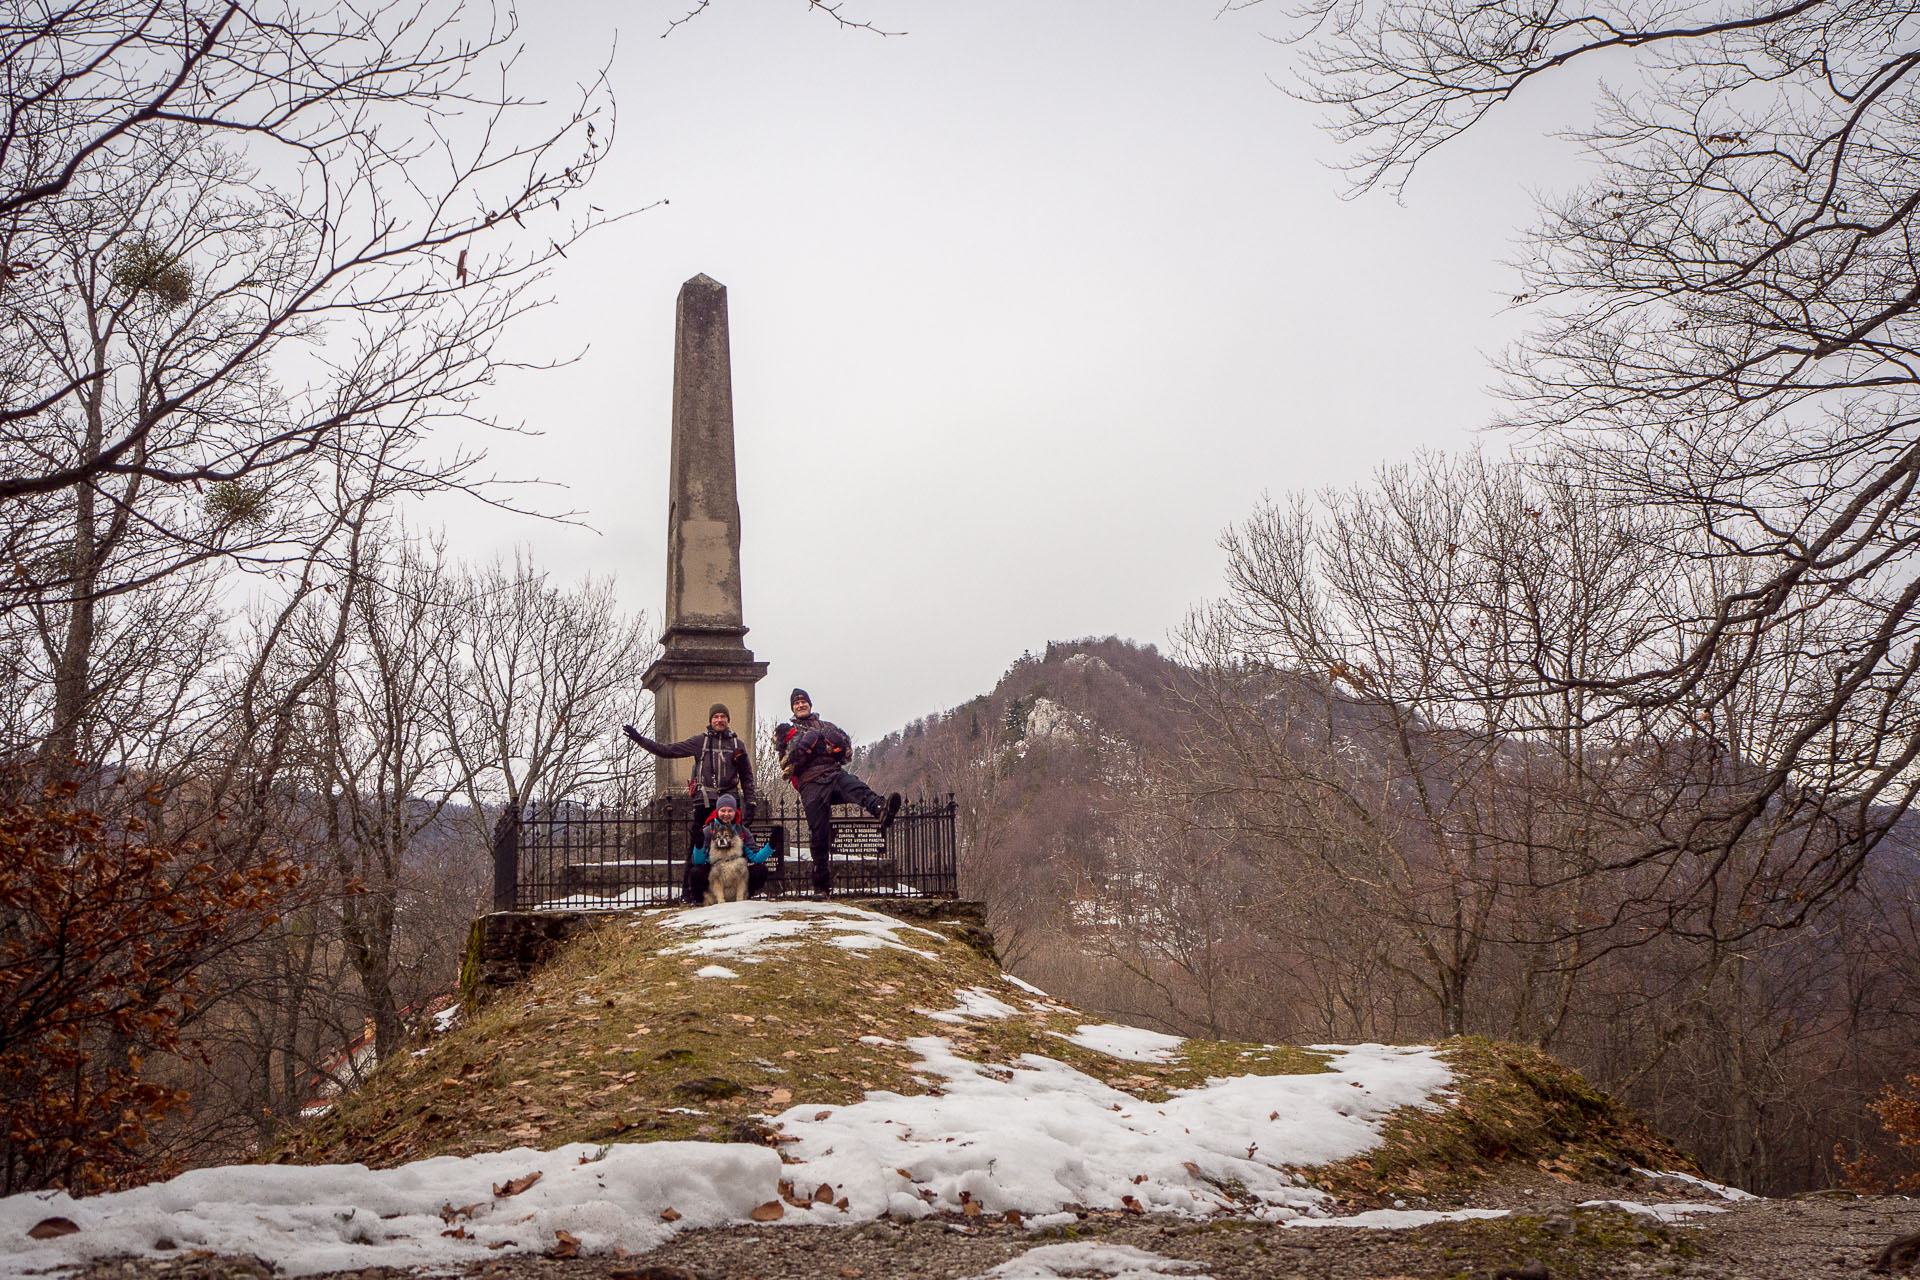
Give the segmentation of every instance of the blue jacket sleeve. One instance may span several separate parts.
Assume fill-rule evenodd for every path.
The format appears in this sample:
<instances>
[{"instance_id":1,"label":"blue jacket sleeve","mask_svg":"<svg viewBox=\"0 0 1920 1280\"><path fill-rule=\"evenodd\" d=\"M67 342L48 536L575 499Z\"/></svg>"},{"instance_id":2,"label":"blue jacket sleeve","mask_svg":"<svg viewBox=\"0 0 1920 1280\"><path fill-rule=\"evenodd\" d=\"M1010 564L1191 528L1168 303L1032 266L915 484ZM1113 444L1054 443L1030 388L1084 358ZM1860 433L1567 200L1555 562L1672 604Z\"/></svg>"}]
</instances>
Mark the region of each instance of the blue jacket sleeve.
<instances>
[{"instance_id":1,"label":"blue jacket sleeve","mask_svg":"<svg viewBox=\"0 0 1920 1280\"><path fill-rule=\"evenodd\" d=\"M766 863L772 856L772 847L770 843L755 850L751 850L745 855L748 861L757 865Z\"/></svg>"},{"instance_id":2,"label":"blue jacket sleeve","mask_svg":"<svg viewBox=\"0 0 1920 1280\"><path fill-rule=\"evenodd\" d=\"M694 849L690 859L691 863L695 865L706 865L709 861L709 852L707 847L701 846Z\"/></svg>"}]
</instances>

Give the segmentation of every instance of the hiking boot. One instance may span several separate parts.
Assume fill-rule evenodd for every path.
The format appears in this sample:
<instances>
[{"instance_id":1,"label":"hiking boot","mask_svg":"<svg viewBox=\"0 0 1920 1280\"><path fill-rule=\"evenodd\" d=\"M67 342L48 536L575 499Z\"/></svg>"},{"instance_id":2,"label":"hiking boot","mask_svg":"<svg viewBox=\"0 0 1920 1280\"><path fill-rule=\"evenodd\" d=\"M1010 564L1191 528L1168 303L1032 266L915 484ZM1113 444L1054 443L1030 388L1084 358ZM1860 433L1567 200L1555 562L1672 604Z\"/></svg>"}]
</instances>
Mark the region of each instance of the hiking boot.
<instances>
[{"instance_id":1,"label":"hiking boot","mask_svg":"<svg viewBox=\"0 0 1920 1280\"><path fill-rule=\"evenodd\" d=\"M879 819L879 830L883 838L888 832L902 805L902 797L900 792L890 792L886 798L881 813L877 815Z\"/></svg>"}]
</instances>

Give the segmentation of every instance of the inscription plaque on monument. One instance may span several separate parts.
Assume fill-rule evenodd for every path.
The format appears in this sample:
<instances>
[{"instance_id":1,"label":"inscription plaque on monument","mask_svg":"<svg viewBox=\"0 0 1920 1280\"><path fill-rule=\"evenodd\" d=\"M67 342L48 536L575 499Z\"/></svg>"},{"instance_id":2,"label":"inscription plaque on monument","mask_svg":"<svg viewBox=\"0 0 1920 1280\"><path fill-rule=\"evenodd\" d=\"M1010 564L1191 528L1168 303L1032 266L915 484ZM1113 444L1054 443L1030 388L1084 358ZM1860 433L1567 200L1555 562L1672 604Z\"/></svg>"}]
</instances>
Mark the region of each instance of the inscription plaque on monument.
<instances>
[{"instance_id":1,"label":"inscription plaque on monument","mask_svg":"<svg viewBox=\"0 0 1920 1280\"><path fill-rule=\"evenodd\" d=\"M839 818L835 823L833 851L836 856L878 857L886 852L886 842L875 822L852 822Z\"/></svg>"}]
</instances>

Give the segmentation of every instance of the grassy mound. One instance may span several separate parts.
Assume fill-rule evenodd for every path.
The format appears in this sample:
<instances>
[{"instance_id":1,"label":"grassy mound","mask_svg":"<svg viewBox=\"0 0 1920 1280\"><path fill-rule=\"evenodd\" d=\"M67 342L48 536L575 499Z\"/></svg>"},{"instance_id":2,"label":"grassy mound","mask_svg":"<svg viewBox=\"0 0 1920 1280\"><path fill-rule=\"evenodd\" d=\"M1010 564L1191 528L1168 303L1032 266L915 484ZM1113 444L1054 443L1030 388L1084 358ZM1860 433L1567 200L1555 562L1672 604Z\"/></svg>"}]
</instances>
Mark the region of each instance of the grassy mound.
<instances>
[{"instance_id":1,"label":"grassy mound","mask_svg":"<svg viewBox=\"0 0 1920 1280\"><path fill-rule=\"evenodd\" d=\"M591 1142L678 1140L772 1142L764 1117L798 1104L843 1105L880 1089L906 1095L939 1094L908 1040L939 1035L965 1058L1006 1067L1028 1053L1052 1058L1149 1103L1220 1077L1324 1072L1329 1055L1293 1047L1188 1040L1164 1062L1133 1061L1082 1047L1063 1038L1094 1018L1010 980L964 923L898 924L891 937L852 947L820 930L803 931L759 951L759 962L703 953L680 911L608 914L530 977L415 1051L385 1065L370 1082L285 1140L270 1158L284 1162L362 1162L379 1168L431 1156ZM1596 1163L1686 1164L1620 1108L1542 1054L1469 1039L1444 1049L1457 1077L1448 1106L1395 1112L1380 1149L1308 1175L1346 1200L1367 1201L1398 1192L1437 1196L1460 1192L1511 1160L1581 1169ZM798 903L769 917L796 919L823 909ZM965 1005L993 1007L1001 1016L953 1016ZM739 976L700 976L716 964Z\"/></svg>"},{"instance_id":2,"label":"grassy mound","mask_svg":"<svg viewBox=\"0 0 1920 1280\"><path fill-rule=\"evenodd\" d=\"M1408 1108L1397 1112L1384 1127L1381 1145L1366 1155L1312 1171L1312 1180L1350 1205L1371 1207L1397 1197L1415 1195L1447 1202L1499 1173L1521 1164L1559 1182L1615 1182L1633 1167L1698 1172L1694 1162L1625 1107L1543 1052L1530 1047L1465 1036L1444 1043L1442 1055L1456 1075L1447 1107L1436 1110Z\"/></svg>"}]
</instances>

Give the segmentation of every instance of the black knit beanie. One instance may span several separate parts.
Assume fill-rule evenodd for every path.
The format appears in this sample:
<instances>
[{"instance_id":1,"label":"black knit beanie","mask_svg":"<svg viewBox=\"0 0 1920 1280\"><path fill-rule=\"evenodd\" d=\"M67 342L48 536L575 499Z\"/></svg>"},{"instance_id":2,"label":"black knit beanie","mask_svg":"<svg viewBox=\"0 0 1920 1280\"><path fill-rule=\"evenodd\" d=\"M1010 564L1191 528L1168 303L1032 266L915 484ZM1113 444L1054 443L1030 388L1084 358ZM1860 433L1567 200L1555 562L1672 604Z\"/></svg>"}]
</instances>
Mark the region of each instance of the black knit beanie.
<instances>
[{"instance_id":1,"label":"black knit beanie","mask_svg":"<svg viewBox=\"0 0 1920 1280\"><path fill-rule=\"evenodd\" d=\"M796 687L791 691L789 702L790 708L794 701L805 699L810 705L812 701L809 694L803 689Z\"/></svg>"},{"instance_id":2,"label":"black knit beanie","mask_svg":"<svg viewBox=\"0 0 1920 1280\"><path fill-rule=\"evenodd\" d=\"M709 708L709 721L715 713L726 714L730 720L731 715L730 711L726 705L722 703L716 702Z\"/></svg>"}]
</instances>

